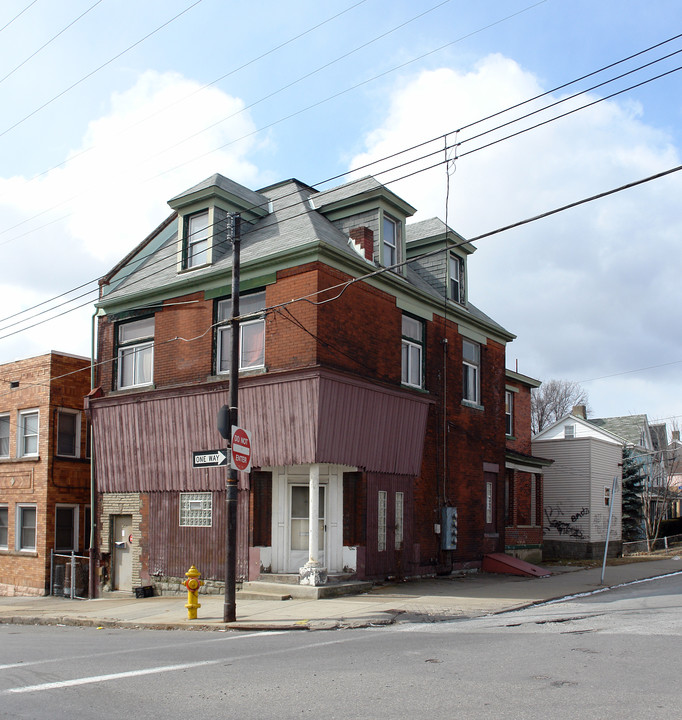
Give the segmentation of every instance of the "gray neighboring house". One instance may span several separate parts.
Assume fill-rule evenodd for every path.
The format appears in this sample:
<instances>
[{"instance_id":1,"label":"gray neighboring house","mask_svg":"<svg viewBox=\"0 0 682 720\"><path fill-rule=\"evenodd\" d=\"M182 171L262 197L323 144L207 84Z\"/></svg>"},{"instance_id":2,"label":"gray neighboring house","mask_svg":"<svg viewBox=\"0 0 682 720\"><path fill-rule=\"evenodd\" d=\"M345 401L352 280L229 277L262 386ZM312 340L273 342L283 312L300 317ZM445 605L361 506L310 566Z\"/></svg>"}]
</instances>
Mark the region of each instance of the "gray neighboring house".
<instances>
[{"instance_id":1,"label":"gray neighboring house","mask_svg":"<svg viewBox=\"0 0 682 720\"><path fill-rule=\"evenodd\" d=\"M532 454L555 461L544 472L543 533L543 559L560 557L579 558L594 558L603 556L611 503L614 503L608 555L617 555L622 547L621 516L622 447L628 443L624 438L585 418L584 407L580 406L536 435L532 439ZM619 478L615 495L611 497L614 476Z\"/></svg>"}]
</instances>

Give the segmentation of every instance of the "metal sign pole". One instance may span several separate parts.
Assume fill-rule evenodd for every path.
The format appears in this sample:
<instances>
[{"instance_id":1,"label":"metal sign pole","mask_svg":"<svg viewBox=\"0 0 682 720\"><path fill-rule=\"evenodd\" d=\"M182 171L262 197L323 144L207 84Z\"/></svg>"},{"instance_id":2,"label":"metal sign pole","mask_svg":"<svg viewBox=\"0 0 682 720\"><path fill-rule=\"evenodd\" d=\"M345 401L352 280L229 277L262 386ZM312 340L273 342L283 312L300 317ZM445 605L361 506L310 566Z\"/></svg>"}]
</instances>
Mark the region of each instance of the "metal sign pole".
<instances>
[{"instance_id":1,"label":"metal sign pole","mask_svg":"<svg viewBox=\"0 0 682 720\"><path fill-rule=\"evenodd\" d=\"M614 476L611 491L609 506L610 506L609 515L603 560L600 584L604 584L605 571L608 549L614 504L615 494L618 482L618 476Z\"/></svg>"}]
</instances>

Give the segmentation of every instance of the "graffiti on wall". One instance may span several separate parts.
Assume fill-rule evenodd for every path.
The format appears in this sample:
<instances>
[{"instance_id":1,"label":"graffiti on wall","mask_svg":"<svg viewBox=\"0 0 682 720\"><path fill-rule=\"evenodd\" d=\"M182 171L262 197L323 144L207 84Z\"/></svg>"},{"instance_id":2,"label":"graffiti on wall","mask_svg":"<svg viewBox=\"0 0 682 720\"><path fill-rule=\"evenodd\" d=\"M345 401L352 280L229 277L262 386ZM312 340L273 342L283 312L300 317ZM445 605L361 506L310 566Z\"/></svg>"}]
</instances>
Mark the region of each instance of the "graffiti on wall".
<instances>
[{"instance_id":1,"label":"graffiti on wall","mask_svg":"<svg viewBox=\"0 0 682 720\"><path fill-rule=\"evenodd\" d=\"M544 511L546 516L547 526L543 528L544 532L555 531L560 535L576 539L584 539L584 535L582 529L576 523L582 518L589 514L589 508L585 507L569 516L564 513L563 509L559 506L547 506Z\"/></svg>"}]
</instances>

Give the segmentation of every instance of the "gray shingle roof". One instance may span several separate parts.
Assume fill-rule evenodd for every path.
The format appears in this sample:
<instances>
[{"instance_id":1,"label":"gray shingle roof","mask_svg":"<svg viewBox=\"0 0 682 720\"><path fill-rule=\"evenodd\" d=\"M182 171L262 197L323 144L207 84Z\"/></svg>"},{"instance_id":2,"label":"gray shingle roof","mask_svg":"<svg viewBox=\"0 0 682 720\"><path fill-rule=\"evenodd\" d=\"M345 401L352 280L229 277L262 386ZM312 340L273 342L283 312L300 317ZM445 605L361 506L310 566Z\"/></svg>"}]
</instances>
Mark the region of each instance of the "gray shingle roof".
<instances>
[{"instance_id":1,"label":"gray shingle roof","mask_svg":"<svg viewBox=\"0 0 682 720\"><path fill-rule=\"evenodd\" d=\"M621 437L633 445L642 446L644 445L643 439L647 437L648 420L646 414L634 415L606 418L587 419L590 423L605 430Z\"/></svg>"}]
</instances>

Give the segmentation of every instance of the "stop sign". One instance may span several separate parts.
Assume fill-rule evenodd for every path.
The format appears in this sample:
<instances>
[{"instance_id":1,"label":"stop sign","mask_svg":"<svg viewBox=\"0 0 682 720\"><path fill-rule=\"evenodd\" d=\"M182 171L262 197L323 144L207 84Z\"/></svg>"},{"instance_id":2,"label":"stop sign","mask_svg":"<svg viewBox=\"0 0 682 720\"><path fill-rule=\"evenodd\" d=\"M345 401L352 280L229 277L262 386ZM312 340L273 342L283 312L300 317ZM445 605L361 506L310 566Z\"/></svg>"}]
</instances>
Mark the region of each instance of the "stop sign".
<instances>
[{"instance_id":1,"label":"stop sign","mask_svg":"<svg viewBox=\"0 0 682 720\"><path fill-rule=\"evenodd\" d=\"M250 432L242 428L234 426L232 427L231 449L232 467L237 470L247 472L251 470L251 436Z\"/></svg>"}]
</instances>

